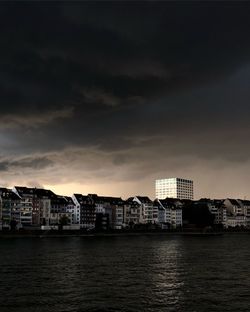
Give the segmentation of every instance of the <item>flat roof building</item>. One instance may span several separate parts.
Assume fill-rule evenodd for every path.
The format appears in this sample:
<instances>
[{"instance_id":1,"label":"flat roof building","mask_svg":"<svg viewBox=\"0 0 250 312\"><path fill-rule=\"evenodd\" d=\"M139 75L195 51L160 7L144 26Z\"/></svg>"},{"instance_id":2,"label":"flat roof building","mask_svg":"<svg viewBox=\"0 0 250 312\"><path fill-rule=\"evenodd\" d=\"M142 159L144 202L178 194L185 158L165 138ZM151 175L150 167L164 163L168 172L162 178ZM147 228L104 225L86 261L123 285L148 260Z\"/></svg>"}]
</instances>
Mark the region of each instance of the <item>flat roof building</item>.
<instances>
[{"instance_id":1,"label":"flat roof building","mask_svg":"<svg viewBox=\"0 0 250 312\"><path fill-rule=\"evenodd\" d=\"M157 179L155 182L155 192L156 198L160 199L171 198L188 199L193 200L194 196L193 185L193 181L191 180L179 178L167 178L163 179Z\"/></svg>"}]
</instances>

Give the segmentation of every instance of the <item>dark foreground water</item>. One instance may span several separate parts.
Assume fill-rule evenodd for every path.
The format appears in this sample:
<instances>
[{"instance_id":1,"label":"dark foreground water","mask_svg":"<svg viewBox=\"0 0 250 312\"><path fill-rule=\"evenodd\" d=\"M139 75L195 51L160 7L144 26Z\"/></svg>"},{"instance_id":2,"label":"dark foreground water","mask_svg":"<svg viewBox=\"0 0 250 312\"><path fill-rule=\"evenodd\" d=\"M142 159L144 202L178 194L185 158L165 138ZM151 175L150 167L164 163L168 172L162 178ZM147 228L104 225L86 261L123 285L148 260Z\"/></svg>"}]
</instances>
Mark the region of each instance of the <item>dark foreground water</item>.
<instances>
[{"instance_id":1,"label":"dark foreground water","mask_svg":"<svg viewBox=\"0 0 250 312\"><path fill-rule=\"evenodd\" d=\"M135 237L41 238L0 239L0 312L12 312L30 311L34 312L69 311L180 311L188 312L193 311L201 312L206 311L250 311L250 234L233 234L215 237L142 236Z\"/></svg>"}]
</instances>

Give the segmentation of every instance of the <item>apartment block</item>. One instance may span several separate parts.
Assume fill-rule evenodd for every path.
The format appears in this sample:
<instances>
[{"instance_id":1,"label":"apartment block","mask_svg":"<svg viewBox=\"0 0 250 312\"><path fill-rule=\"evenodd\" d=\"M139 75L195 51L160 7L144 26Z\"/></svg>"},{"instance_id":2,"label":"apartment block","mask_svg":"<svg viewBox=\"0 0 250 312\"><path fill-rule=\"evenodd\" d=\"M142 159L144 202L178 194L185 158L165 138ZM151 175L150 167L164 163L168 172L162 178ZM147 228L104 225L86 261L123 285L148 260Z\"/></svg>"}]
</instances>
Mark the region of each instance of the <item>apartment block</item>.
<instances>
[{"instance_id":1,"label":"apartment block","mask_svg":"<svg viewBox=\"0 0 250 312\"><path fill-rule=\"evenodd\" d=\"M157 179L155 182L155 194L156 198L160 199L171 198L186 199L193 200L194 196L193 182L194 181L185 179L179 178L168 178L164 179Z\"/></svg>"}]
</instances>

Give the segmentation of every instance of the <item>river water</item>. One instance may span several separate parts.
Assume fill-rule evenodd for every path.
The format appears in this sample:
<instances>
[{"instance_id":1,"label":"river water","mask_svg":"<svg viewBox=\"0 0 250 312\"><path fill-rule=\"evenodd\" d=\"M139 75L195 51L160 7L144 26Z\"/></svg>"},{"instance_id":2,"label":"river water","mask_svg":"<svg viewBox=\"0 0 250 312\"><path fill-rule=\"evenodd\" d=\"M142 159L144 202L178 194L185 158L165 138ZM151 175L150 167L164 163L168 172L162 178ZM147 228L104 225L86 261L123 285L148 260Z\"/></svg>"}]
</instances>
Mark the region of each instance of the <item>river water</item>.
<instances>
[{"instance_id":1,"label":"river water","mask_svg":"<svg viewBox=\"0 0 250 312\"><path fill-rule=\"evenodd\" d=\"M222 236L210 237L164 236L99 237L37 238L0 239L0 312L17 312L88 311L146 311L150 312L163 311L181 311L185 312L194 311L224 311L250 311L250 234L227 234Z\"/></svg>"}]
</instances>

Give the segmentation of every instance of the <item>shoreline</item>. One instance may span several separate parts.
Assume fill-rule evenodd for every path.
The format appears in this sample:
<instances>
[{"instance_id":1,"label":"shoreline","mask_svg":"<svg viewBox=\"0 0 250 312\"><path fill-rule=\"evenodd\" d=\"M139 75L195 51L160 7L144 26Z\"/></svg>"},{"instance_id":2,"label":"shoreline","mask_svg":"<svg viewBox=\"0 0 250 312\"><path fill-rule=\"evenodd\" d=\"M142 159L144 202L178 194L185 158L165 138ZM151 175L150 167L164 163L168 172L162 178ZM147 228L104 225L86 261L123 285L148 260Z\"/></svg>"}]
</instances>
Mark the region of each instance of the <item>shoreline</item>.
<instances>
[{"instance_id":1,"label":"shoreline","mask_svg":"<svg viewBox=\"0 0 250 312\"><path fill-rule=\"evenodd\" d=\"M178 231L174 232L166 231L149 232L151 231L139 232L115 232L83 233L77 233L73 232L69 233L68 231L67 233L63 232L62 233L48 232L44 233L40 231L35 233L29 232L0 232L0 239L3 238L55 238L78 237L86 237L84 238L91 237L121 237L144 236L177 236L200 237L211 237L216 236L214 237L221 236L227 234L250 234L250 231L231 231L209 232L195 231L191 232L187 231Z\"/></svg>"}]
</instances>

